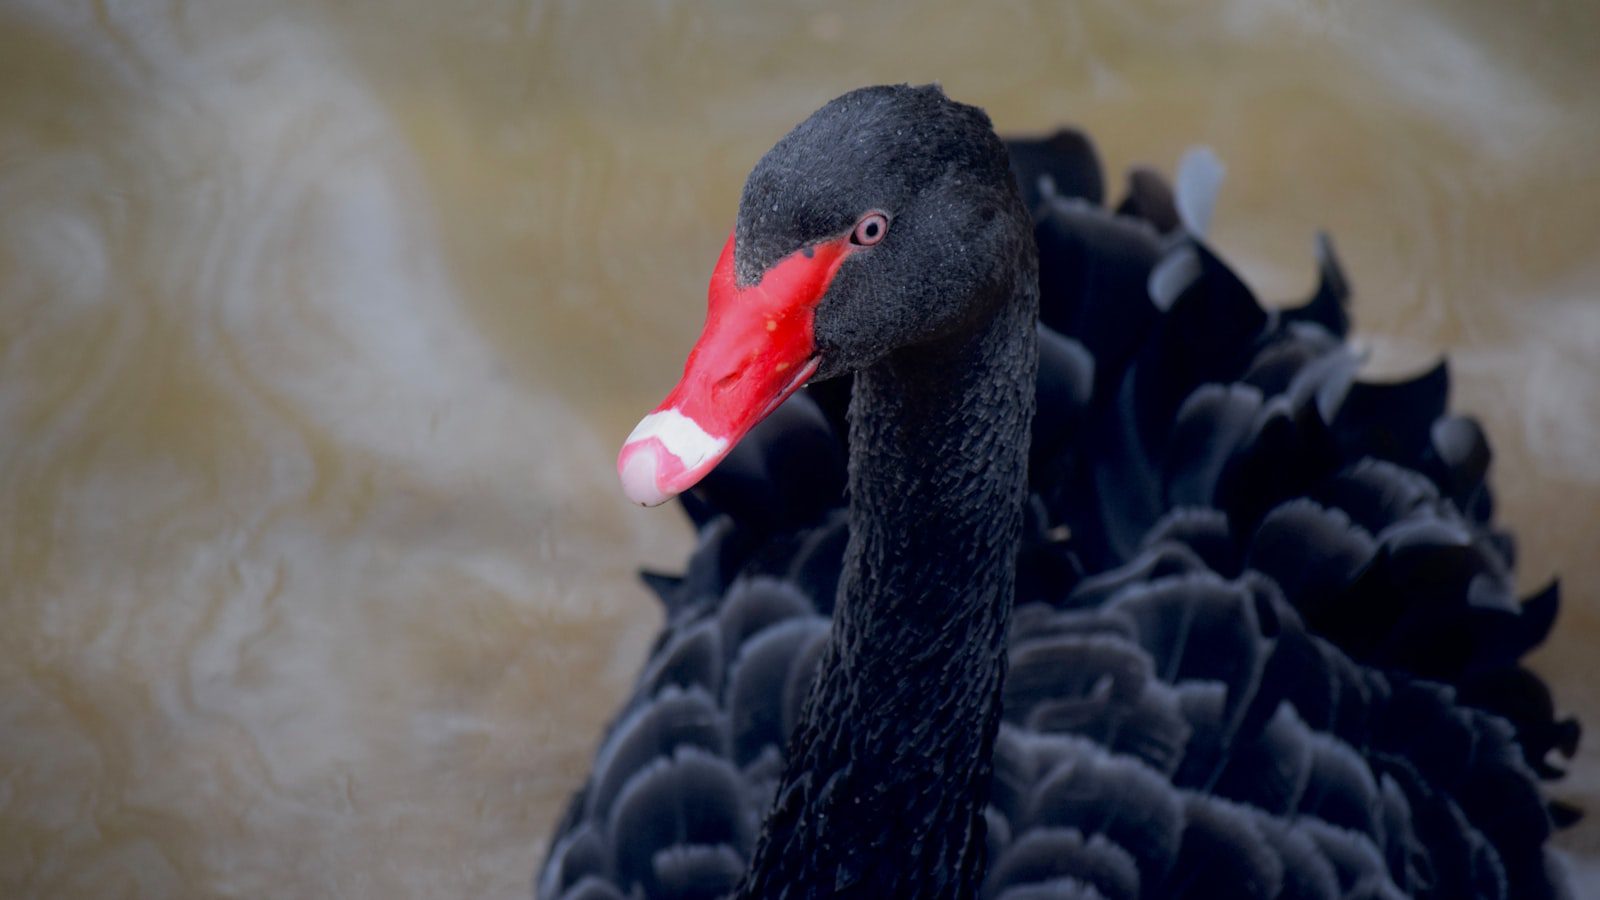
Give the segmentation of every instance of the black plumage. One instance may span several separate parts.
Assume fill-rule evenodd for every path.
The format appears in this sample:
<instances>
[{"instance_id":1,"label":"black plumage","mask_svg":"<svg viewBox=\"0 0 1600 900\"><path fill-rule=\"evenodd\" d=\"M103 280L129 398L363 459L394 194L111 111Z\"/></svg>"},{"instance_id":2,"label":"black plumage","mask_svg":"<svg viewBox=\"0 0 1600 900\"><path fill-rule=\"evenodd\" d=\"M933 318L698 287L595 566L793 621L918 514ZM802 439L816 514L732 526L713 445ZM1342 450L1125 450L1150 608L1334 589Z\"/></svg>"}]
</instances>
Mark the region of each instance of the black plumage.
<instances>
[{"instance_id":1,"label":"black plumage","mask_svg":"<svg viewBox=\"0 0 1600 900\"><path fill-rule=\"evenodd\" d=\"M1388 385L1363 383L1345 339L1349 287L1326 238L1316 242L1320 287L1299 308L1265 308L1203 241L1215 176L1204 165L1175 191L1150 170L1137 170L1116 212L1102 206L1103 180L1089 141L1067 132L1011 145L1010 170L1022 187L989 186L1030 211L1035 243L975 245L1028 278L1037 246L1037 325L1031 282L982 306L994 339L976 344L970 368L937 372L861 337L883 312L844 311L818 339L846 342L836 377L791 398L682 501L701 537L683 577L647 576L669 611L666 629L553 841L536 889L541 898L749 896L938 896L1126 898L1564 897L1565 887L1544 846L1552 824L1534 775L1554 776L1553 754L1572 755L1578 727L1555 717L1548 688L1519 662L1550 630L1560 600L1554 587L1521 604L1511 591L1512 543L1492 520L1488 442L1472 419L1449 413L1447 368ZM944 153L933 177L890 134L933 117L934 146L988 126L932 89L893 88L847 94L784 140L753 177L745 199L783 222L741 215L749 271L846 214L817 204L851 194L851 184L791 196L784 175L829 135L864 133L859 193L874 168L871 141L883 141L901 191L938 190L952 165L971 181L997 177L981 148ZM863 268L846 285L909 314L940 297L927 286L900 295ZM909 431L941 465L907 457ZM919 384L939 384L938 404L921 406ZM968 192L933 208L985 201Z\"/></svg>"}]
</instances>

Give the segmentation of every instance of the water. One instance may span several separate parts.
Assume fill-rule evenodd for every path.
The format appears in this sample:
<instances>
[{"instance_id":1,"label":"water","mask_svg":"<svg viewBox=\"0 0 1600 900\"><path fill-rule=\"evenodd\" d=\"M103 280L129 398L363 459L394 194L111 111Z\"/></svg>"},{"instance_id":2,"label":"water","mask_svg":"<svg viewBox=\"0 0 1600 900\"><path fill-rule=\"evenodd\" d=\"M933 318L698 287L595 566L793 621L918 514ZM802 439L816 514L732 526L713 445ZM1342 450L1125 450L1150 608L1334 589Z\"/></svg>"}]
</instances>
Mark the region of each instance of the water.
<instances>
[{"instance_id":1,"label":"water","mask_svg":"<svg viewBox=\"0 0 1600 900\"><path fill-rule=\"evenodd\" d=\"M861 83L938 80L1015 132L1076 120L1094 131L1109 164L1172 163L1189 143L1208 142L1231 169L1215 222L1217 243L1268 297L1293 298L1310 288L1312 231L1332 229L1359 293L1355 312L1379 372L1406 371L1449 349L1461 406L1481 413L1495 442L1503 512L1523 536L1523 586L1562 574L1570 600L1556 639L1536 660L1568 706L1600 723L1600 688L1586 670L1600 619L1600 173L1600 12L1581 3L1373 5L1235 0L1201 11L1177 0L903 7L567 3L98 2L0 1L0 617L0 893L8 897L524 896L545 836L659 621L632 568L681 562L689 536L675 513L628 508L610 470L616 443L669 386L698 327L705 279L729 226L742 176L770 142L825 99ZM1594 740L1561 795L1600 810L1600 753ZM1600 870L1600 824L1592 820L1561 838L1580 866Z\"/></svg>"}]
</instances>

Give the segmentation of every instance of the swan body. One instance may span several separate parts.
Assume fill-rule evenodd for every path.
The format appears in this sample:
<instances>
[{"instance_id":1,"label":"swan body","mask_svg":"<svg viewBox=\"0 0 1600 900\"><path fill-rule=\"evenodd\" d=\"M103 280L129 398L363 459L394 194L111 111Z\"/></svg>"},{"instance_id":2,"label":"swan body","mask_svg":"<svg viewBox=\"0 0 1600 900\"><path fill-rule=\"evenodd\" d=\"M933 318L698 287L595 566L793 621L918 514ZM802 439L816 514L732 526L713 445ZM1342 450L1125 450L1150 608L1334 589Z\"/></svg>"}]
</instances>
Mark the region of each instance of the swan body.
<instances>
[{"instance_id":1,"label":"swan body","mask_svg":"<svg viewBox=\"0 0 1600 900\"><path fill-rule=\"evenodd\" d=\"M1202 241L1216 174L1204 161L1181 172L1176 195L1152 172L1135 172L1121 206L1108 210L1092 146L1075 133L1010 144L1009 167L982 114L925 87L859 90L831 103L781 142L752 175L720 272L729 297L749 305L774 273L832 266L797 351L819 380L689 464L634 433L619 465L635 499L664 499L680 463L694 486L681 497L700 537L683 576L645 575L667 608L667 624L553 839L535 890L547 900L792 896L1062 898L1540 898L1569 896L1546 846L1553 818L1536 782L1576 745L1576 724L1556 719L1547 689L1518 661L1549 632L1559 600L1554 586L1523 603L1512 592L1513 541L1494 524L1482 429L1447 409L1448 371L1441 366L1405 383L1364 384L1345 340L1347 287L1327 241L1319 241L1320 287L1306 304L1266 309ZM897 206L880 246L825 243L863 209ZM679 389L717 353L712 320ZM842 174L812 159L850 140ZM758 389L781 399L796 387L773 375ZM680 389L663 405L706 418Z\"/></svg>"}]
</instances>

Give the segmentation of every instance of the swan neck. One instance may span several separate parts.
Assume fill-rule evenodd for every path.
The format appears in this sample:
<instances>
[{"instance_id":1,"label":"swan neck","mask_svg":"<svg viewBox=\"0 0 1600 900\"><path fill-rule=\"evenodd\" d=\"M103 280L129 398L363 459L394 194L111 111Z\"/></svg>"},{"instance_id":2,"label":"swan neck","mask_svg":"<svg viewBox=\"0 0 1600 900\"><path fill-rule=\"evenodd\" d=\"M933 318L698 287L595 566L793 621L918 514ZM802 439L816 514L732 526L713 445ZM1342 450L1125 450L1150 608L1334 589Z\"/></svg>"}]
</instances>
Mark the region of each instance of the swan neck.
<instances>
[{"instance_id":1,"label":"swan neck","mask_svg":"<svg viewBox=\"0 0 1600 900\"><path fill-rule=\"evenodd\" d=\"M1017 281L981 327L938 344L904 349L857 375L850 412L849 540L830 642L793 743L788 767L740 896L814 896L972 896L984 871L983 809L987 794L1027 480L1027 456L1035 390L1037 293L1035 252L1029 240L1016 265Z\"/></svg>"}]
</instances>

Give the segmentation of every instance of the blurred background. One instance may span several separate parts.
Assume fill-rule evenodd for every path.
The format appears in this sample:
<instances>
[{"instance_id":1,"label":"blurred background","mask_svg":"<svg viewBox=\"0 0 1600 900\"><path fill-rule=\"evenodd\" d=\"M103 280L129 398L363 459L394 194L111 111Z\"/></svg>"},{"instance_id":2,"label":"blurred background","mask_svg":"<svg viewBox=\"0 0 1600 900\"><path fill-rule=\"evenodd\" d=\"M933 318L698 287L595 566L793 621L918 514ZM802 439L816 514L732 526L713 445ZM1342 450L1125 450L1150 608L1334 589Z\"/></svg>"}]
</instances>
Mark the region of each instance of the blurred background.
<instances>
[{"instance_id":1,"label":"blurred background","mask_svg":"<svg viewBox=\"0 0 1600 900\"><path fill-rule=\"evenodd\" d=\"M675 511L631 509L613 481L617 443L669 387L700 324L706 277L730 226L743 175L774 139L828 98L868 82L935 80L1015 134L1077 122L1094 134L1113 177L1136 161L1170 167L1189 144L1208 143L1230 167L1214 224L1215 243L1266 298L1297 299L1312 287L1314 230L1333 232L1356 290L1355 318L1378 375L1412 371L1449 352L1459 407L1481 415L1494 442L1502 513L1522 537L1521 587L1563 577L1568 605L1538 665L1567 708L1600 725L1600 257L1600 7L1582 1L1349 4L1308 0L1165 0L919 5L543 2L317 2L313 0L0 0L0 894L8 897L524 897L546 836L660 621L633 570L680 566L690 531ZM1600 739L1591 738L1557 795L1588 806L1590 818L1560 838L1577 868L1600 879Z\"/></svg>"}]
</instances>

